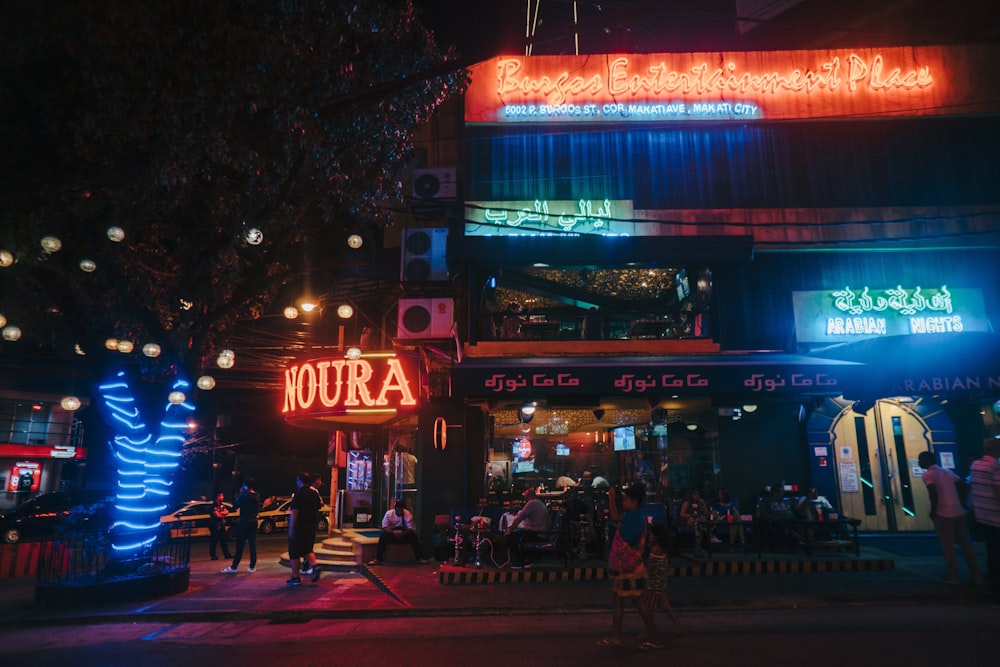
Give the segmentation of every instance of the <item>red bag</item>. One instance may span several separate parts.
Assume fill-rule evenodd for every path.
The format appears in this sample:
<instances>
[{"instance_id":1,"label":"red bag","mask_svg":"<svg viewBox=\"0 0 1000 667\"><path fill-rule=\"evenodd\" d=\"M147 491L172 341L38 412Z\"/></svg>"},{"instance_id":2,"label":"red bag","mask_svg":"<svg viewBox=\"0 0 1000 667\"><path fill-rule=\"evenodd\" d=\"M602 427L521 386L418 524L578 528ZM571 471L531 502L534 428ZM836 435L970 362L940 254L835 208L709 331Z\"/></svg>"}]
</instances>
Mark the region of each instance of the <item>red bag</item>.
<instances>
[{"instance_id":1,"label":"red bag","mask_svg":"<svg viewBox=\"0 0 1000 667\"><path fill-rule=\"evenodd\" d=\"M633 547L621 537L620 526L613 539L609 556L608 567L613 571L621 573L632 573L642 562L646 540L646 531L644 527L641 539L638 547Z\"/></svg>"}]
</instances>

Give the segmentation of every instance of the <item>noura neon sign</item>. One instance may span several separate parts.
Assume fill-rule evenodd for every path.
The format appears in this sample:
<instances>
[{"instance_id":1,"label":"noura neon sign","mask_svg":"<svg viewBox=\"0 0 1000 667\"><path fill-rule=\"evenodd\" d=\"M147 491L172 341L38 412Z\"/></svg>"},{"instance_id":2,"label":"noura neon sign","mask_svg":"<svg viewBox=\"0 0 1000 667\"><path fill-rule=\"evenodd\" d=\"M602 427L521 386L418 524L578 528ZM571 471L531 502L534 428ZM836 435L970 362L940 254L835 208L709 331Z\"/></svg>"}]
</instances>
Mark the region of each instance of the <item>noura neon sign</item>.
<instances>
[{"instance_id":1,"label":"noura neon sign","mask_svg":"<svg viewBox=\"0 0 1000 667\"><path fill-rule=\"evenodd\" d=\"M415 358L387 353L371 353L356 359L320 359L297 362L285 369L284 397L282 412L287 418L317 414L342 414L391 413L403 409L412 409L418 407L418 366Z\"/></svg>"}]
</instances>

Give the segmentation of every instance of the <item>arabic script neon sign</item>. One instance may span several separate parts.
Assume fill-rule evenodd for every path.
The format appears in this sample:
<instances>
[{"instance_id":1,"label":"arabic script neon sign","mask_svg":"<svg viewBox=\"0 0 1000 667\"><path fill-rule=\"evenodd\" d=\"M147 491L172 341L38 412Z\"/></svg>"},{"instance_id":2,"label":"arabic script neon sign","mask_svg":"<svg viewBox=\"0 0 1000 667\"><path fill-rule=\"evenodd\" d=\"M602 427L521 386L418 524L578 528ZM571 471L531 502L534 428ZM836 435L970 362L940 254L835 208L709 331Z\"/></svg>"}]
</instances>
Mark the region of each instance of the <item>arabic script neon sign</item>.
<instances>
[{"instance_id":1,"label":"arabic script neon sign","mask_svg":"<svg viewBox=\"0 0 1000 667\"><path fill-rule=\"evenodd\" d=\"M964 288L950 289L945 285L935 288L917 286L909 288L898 285L892 288L876 289L866 286L859 288L846 287L826 292L793 292L797 335L800 342L815 342L852 340L893 335L918 335L990 330L981 290Z\"/></svg>"}]
</instances>

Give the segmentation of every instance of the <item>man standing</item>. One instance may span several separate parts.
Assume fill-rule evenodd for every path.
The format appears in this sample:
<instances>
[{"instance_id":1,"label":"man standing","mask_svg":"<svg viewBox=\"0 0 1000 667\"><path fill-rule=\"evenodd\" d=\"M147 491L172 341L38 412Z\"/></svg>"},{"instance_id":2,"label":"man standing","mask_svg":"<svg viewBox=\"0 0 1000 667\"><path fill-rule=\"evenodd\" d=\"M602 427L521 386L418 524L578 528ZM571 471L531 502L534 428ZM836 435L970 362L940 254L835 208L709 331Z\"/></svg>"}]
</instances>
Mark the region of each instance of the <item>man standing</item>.
<instances>
[{"instance_id":1,"label":"man standing","mask_svg":"<svg viewBox=\"0 0 1000 667\"><path fill-rule=\"evenodd\" d=\"M248 570L249 574L255 572L256 558L256 535L258 527L258 522L257 518L260 506L260 499L254 487L256 482L253 477L247 477L244 482L239 495L234 504L234 510L240 511L236 531L236 551L231 565L221 571L225 573L236 573L242 557L244 546L249 543L250 560Z\"/></svg>"},{"instance_id":2,"label":"man standing","mask_svg":"<svg viewBox=\"0 0 1000 667\"><path fill-rule=\"evenodd\" d=\"M211 560L218 560L217 550L217 546L221 546L223 557L228 560L232 558L229 549L226 536L226 518L228 514L228 509L224 503L224 494L220 492L217 497L211 513L209 551Z\"/></svg>"},{"instance_id":3,"label":"man standing","mask_svg":"<svg viewBox=\"0 0 1000 667\"><path fill-rule=\"evenodd\" d=\"M303 572L311 577L312 582L318 581L320 573L314 550L317 523L322 501L318 491L313 485L313 476L303 472L298 474L296 479L297 489L293 496L290 507L288 540L290 564L293 576L285 583L292 586L300 586L300 559L305 558L308 566Z\"/></svg>"},{"instance_id":4,"label":"man standing","mask_svg":"<svg viewBox=\"0 0 1000 667\"><path fill-rule=\"evenodd\" d=\"M524 493L525 505L512 519L505 532L512 570L531 566L525 560L522 547L524 543L538 540L538 533L548 530L548 510L542 501L538 499L534 488L529 488Z\"/></svg>"},{"instance_id":5,"label":"man standing","mask_svg":"<svg viewBox=\"0 0 1000 667\"><path fill-rule=\"evenodd\" d=\"M412 548L415 560L421 563L428 562L422 555L419 539L414 529L413 517L411 512L405 508L405 502L401 497L395 500L394 508L386 512L382 521L382 530L376 550L376 558L366 564L371 565L379 565L383 559L386 545L390 543L408 543Z\"/></svg>"},{"instance_id":6,"label":"man standing","mask_svg":"<svg viewBox=\"0 0 1000 667\"><path fill-rule=\"evenodd\" d=\"M1000 455L1000 440L991 437L984 440L984 456L971 464L971 489L973 510L978 527L987 547L988 574L990 581L990 587L995 601L1000 602L1000 464L997 459Z\"/></svg>"},{"instance_id":7,"label":"man standing","mask_svg":"<svg viewBox=\"0 0 1000 667\"><path fill-rule=\"evenodd\" d=\"M969 538L964 509L961 503L956 486L961 481L955 473L937 465L935 455L929 451L922 451L918 457L918 464L925 470L922 477L927 488L930 500L930 514L942 551L946 567L945 582L952 585L958 585L960 581L955 545L959 546L967 562L973 583L982 584L983 580L973 548Z\"/></svg>"}]
</instances>

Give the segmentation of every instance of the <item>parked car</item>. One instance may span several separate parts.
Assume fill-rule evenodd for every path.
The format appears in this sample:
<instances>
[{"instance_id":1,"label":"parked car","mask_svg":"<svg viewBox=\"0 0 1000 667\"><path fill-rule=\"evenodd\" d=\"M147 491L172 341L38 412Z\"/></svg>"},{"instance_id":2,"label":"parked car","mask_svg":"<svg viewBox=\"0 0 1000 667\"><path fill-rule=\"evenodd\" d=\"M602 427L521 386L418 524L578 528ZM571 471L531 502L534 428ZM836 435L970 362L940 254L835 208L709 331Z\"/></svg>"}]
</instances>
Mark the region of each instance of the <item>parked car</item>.
<instances>
[{"instance_id":1,"label":"parked car","mask_svg":"<svg viewBox=\"0 0 1000 667\"><path fill-rule=\"evenodd\" d=\"M110 526L110 506L113 501L113 495L103 492L57 492L42 494L29 499L15 509L0 514L0 536L5 543L13 544L25 540L48 540L56 537L59 530L73 510L79 510L79 527L92 525L96 528Z\"/></svg>"},{"instance_id":2,"label":"parked car","mask_svg":"<svg viewBox=\"0 0 1000 667\"><path fill-rule=\"evenodd\" d=\"M190 500L168 514L160 517L161 526L169 528L171 538L206 537L210 535L211 512L214 506L214 500ZM227 518L227 527L235 526L235 519L239 516L238 512L234 512L231 503L225 502L224 505L231 511Z\"/></svg>"},{"instance_id":3,"label":"parked car","mask_svg":"<svg viewBox=\"0 0 1000 667\"><path fill-rule=\"evenodd\" d=\"M290 506L292 498L288 496L273 496L266 499L258 516L258 531L269 534L278 530L287 531L290 513ZM318 533L324 533L328 530L331 507L324 503L320 510L316 528Z\"/></svg>"}]
</instances>

